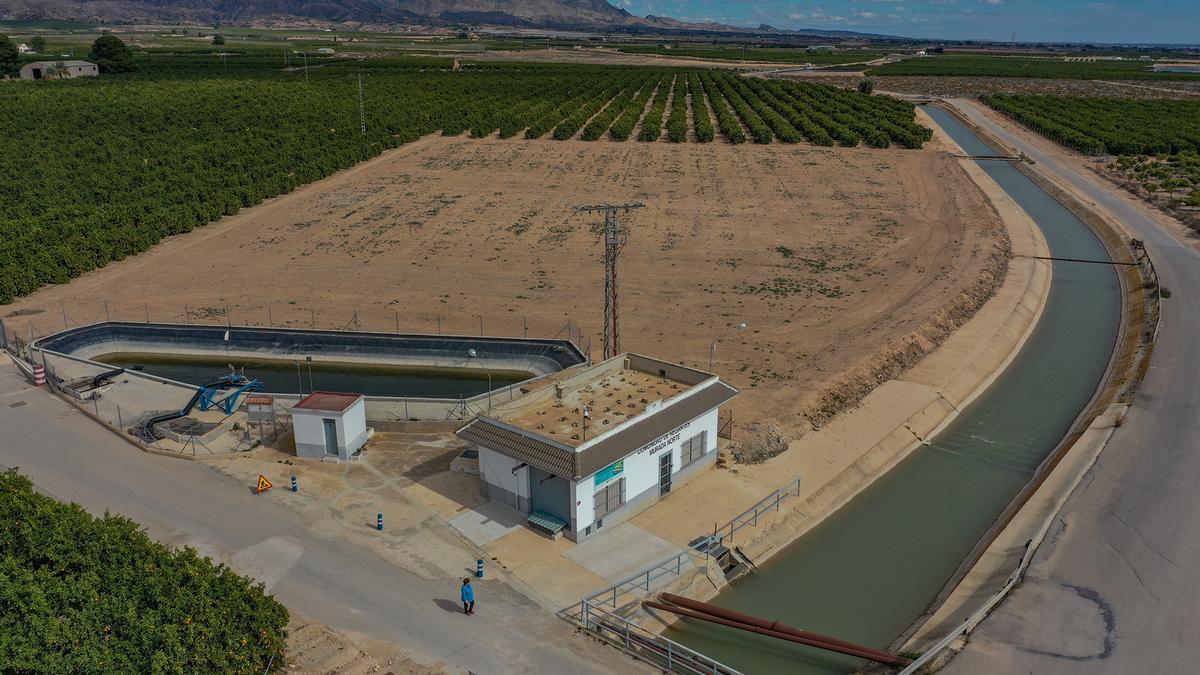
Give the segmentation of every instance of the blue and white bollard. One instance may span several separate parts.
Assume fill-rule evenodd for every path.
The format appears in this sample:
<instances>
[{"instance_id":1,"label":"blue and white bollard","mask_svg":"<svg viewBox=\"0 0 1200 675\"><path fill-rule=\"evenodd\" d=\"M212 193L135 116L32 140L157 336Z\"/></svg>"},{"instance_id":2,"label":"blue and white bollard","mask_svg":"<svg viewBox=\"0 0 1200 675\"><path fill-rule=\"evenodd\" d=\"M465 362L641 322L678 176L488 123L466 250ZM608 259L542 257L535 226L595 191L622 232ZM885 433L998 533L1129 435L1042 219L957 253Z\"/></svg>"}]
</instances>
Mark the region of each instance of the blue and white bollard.
<instances>
[{"instance_id":1,"label":"blue and white bollard","mask_svg":"<svg viewBox=\"0 0 1200 675\"><path fill-rule=\"evenodd\" d=\"M377 516L377 530L382 532L383 528L383 514L379 513Z\"/></svg>"},{"instance_id":2,"label":"blue and white bollard","mask_svg":"<svg viewBox=\"0 0 1200 675\"><path fill-rule=\"evenodd\" d=\"M291 477L291 492L298 492L298 486L297 477L293 474Z\"/></svg>"},{"instance_id":3,"label":"blue and white bollard","mask_svg":"<svg viewBox=\"0 0 1200 675\"><path fill-rule=\"evenodd\" d=\"M484 578L484 559L477 559L477 568L475 576L478 578Z\"/></svg>"}]
</instances>

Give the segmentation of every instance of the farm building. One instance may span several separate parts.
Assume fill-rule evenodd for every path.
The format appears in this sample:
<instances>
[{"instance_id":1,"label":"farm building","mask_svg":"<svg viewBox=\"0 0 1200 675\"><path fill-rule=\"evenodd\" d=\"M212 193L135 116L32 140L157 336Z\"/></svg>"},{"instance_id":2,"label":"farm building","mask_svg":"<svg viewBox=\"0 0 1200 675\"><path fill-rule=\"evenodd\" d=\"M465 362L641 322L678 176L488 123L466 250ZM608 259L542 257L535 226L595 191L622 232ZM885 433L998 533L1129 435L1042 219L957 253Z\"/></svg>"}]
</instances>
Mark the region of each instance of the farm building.
<instances>
[{"instance_id":1,"label":"farm building","mask_svg":"<svg viewBox=\"0 0 1200 675\"><path fill-rule=\"evenodd\" d=\"M308 458L336 457L343 460L351 459L369 440L372 431L366 426L365 407L365 397L360 394L339 393L316 391L304 397L291 410L297 456Z\"/></svg>"},{"instance_id":2,"label":"farm building","mask_svg":"<svg viewBox=\"0 0 1200 675\"><path fill-rule=\"evenodd\" d=\"M94 77L99 75L97 64L79 60L65 60L63 61L41 61L25 64L20 71L20 78L26 80L57 79L71 79L79 77ZM61 65L62 71L58 72Z\"/></svg>"},{"instance_id":3,"label":"farm building","mask_svg":"<svg viewBox=\"0 0 1200 675\"><path fill-rule=\"evenodd\" d=\"M561 533L575 542L628 518L669 494L672 488L713 464L717 457L718 408L738 392L709 373L634 354L623 354L553 382L551 378L517 399L478 416L456 433L477 448L482 493L491 500L503 503L527 514L528 524L553 537Z\"/></svg>"}]
</instances>

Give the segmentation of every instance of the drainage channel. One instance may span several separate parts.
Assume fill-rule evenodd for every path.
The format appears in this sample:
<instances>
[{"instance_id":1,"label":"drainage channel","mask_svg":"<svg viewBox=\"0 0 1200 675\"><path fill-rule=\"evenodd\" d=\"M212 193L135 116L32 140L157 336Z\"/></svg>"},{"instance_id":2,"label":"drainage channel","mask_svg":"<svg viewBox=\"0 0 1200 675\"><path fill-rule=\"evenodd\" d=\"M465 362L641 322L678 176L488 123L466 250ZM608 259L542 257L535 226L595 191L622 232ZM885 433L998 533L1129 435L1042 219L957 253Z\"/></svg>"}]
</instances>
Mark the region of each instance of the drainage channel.
<instances>
[{"instance_id":1,"label":"drainage channel","mask_svg":"<svg viewBox=\"0 0 1200 675\"><path fill-rule=\"evenodd\" d=\"M1112 266L1048 260L1054 271L1045 311L1022 350L992 386L926 447L919 449L832 516L751 574L736 582L713 601L719 605L873 647L885 648L924 610L971 549L1041 462L1059 443L1091 399L1104 376L1119 332L1121 304L1119 280ZM848 673L867 663L715 625L682 621L666 636L747 673ZM1054 258L1108 260L1110 255L1090 228L1008 162L980 161L979 165L1030 215L1042 230ZM998 153L942 109L928 107L929 114L970 156L994 155Z\"/></svg>"}]
</instances>

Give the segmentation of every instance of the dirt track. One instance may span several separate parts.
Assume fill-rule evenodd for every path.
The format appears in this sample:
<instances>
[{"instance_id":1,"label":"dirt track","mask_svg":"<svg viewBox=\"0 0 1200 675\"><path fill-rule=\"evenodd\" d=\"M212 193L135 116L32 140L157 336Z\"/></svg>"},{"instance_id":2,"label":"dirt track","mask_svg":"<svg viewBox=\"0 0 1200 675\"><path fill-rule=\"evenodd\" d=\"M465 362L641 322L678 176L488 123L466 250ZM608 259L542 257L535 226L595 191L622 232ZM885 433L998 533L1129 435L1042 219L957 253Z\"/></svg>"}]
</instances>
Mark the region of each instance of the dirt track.
<instances>
[{"instance_id":1,"label":"dirt track","mask_svg":"<svg viewBox=\"0 0 1200 675\"><path fill-rule=\"evenodd\" d=\"M921 151L821 148L810 146L472 140L434 137L418 141L331 177L60 286L44 289L3 309L14 332L59 330L65 321L84 323L105 318L105 301L113 318L222 322L256 324L278 324L342 328L351 323L356 309L364 330L438 331L471 334L485 333L521 336L527 316L529 335L552 336L572 317L598 349L602 303L602 246L594 230L597 217L572 213L575 204L642 201L648 206L627 217L632 239L622 257L624 348L707 368L711 343L719 337L713 368L746 392L734 405L740 424L770 416L791 427L829 384L853 370L860 373L928 321L962 311L963 294L995 260L1001 237L998 218L978 189L946 154L934 146ZM742 320L749 329L731 331Z\"/></svg>"}]
</instances>

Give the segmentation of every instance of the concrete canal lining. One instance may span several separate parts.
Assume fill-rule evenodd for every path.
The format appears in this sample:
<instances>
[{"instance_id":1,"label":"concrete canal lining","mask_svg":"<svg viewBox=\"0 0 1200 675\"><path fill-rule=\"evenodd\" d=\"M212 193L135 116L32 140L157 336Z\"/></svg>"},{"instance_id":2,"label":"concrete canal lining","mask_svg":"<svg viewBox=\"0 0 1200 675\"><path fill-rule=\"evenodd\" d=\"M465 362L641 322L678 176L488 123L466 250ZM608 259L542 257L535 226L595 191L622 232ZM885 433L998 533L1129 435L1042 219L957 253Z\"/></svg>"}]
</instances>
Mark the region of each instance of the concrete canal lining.
<instances>
[{"instance_id":1,"label":"concrete canal lining","mask_svg":"<svg viewBox=\"0 0 1200 675\"><path fill-rule=\"evenodd\" d=\"M1121 320L1121 284L1112 268L1054 262L1052 284L1045 311L1022 351L995 383L943 431L786 550L760 566L759 571L736 582L716 598L717 604L872 646L885 647L923 611L979 539L1087 409L1109 367ZM756 636L734 635L717 627L682 623L673 628L668 635L719 660L749 672L848 672L863 665L852 659L833 657ZM1009 163L987 162L980 165L1039 225L1054 256L1107 260L1109 253L1091 229ZM933 116L971 155L993 152L968 132L931 110Z\"/></svg>"}]
</instances>

